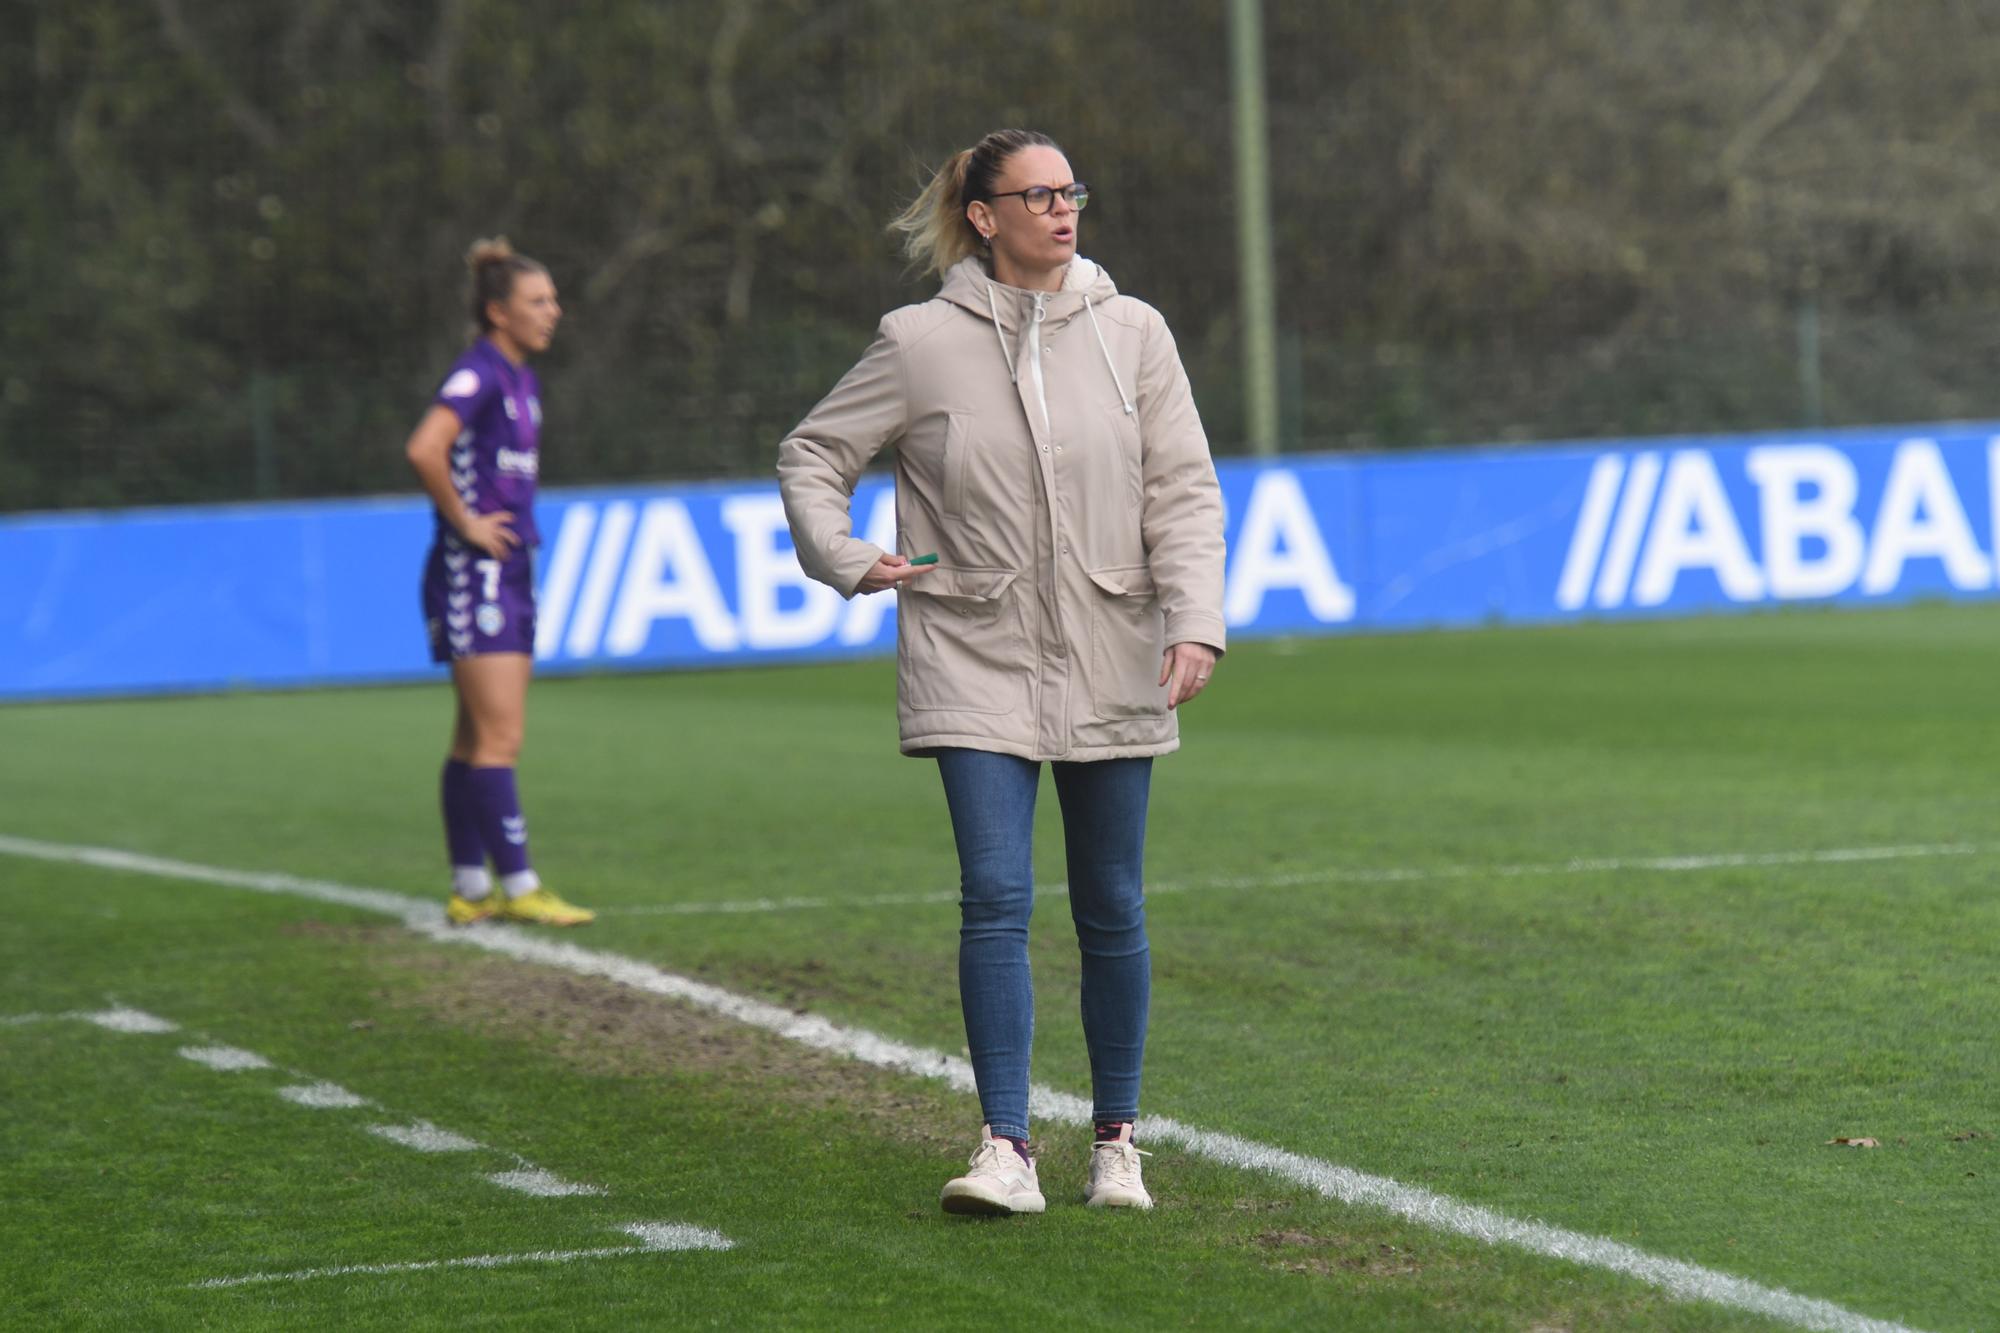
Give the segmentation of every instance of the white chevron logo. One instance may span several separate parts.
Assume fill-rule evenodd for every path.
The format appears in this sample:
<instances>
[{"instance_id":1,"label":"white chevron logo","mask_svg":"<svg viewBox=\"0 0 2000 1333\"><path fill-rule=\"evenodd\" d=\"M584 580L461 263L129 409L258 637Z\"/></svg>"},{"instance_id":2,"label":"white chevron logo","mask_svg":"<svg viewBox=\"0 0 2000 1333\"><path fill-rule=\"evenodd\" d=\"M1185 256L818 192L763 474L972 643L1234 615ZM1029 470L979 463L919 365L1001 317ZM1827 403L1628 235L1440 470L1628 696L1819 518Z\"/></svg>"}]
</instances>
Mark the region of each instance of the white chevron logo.
<instances>
[{"instance_id":1,"label":"white chevron logo","mask_svg":"<svg viewBox=\"0 0 2000 1333\"><path fill-rule=\"evenodd\" d=\"M1684 574L1712 580L1723 597L1736 603L1823 599L1853 593L1876 597L1896 591L1911 560L1938 561L1952 589L1983 592L1995 585L1995 560L1981 548L1966 505L1967 499L1937 440L1913 437L1896 444L1879 499L1863 507L1855 457L1825 444L1758 445L1739 455L1699 448L1602 453L1590 473L1555 595L1555 606L1566 611L1671 605ZM1726 485L1723 469L1741 469L1753 495ZM2000 436L1987 444L1989 475L2000 476ZM1757 517L1754 525L1742 522L1739 504Z\"/></svg>"},{"instance_id":2,"label":"white chevron logo","mask_svg":"<svg viewBox=\"0 0 2000 1333\"><path fill-rule=\"evenodd\" d=\"M456 631L468 631L471 621L470 614L460 611L448 612L446 619L449 626Z\"/></svg>"},{"instance_id":3,"label":"white chevron logo","mask_svg":"<svg viewBox=\"0 0 2000 1333\"><path fill-rule=\"evenodd\" d=\"M524 816L503 816L502 820L504 836L509 843L517 846L525 844L527 840L527 832Z\"/></svg>"},{"instance_id":4,"label":"white chevron logo","mask_svg":"<svg viewBox=\"0 0 2000 1333\"><path fill-rule=\"evenodd\" d=\"M465 568L469 560L469 554L462 551L454 552L448 551L444 557L444 561L448 568L455 572Z\"/></svg>"},{"instance_id":5,"label":"white chevron logo","mask_svg":"<svg viewBox=\"0 0 2000 1333\"><path fill-rule=\"evenodd\" d=\"M471 600L471 594L469 590L461 592L455 591L451 593L448 599L450 605L453 610L462 611L469 607Z\"/></svg>"}]
</instances>

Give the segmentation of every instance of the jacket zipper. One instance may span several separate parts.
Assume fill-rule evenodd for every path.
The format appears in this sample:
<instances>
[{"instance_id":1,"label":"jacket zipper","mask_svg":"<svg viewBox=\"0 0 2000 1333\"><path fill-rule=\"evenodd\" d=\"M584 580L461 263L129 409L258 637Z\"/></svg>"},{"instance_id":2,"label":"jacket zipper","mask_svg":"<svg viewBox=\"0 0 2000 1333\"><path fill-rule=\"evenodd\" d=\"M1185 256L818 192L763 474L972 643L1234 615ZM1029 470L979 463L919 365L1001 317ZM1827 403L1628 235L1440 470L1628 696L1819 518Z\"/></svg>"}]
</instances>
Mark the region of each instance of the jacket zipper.
<instances>
[{"instance_id":1,"label":"jacket zipper","mask_svg":"<svg viewBox=\"0 0 2000 1333\"><path fill-rule=\"evenodd\" d=\"M1052 424L1047 402L1041 360L1041 332L1046 313L1045 307L1046 293L1037 292L1034 297L1034 306L1030 331L1029 349L1031 378L1044 423L1045 435L1052 435Z\"/></svg>"}]
</instances>

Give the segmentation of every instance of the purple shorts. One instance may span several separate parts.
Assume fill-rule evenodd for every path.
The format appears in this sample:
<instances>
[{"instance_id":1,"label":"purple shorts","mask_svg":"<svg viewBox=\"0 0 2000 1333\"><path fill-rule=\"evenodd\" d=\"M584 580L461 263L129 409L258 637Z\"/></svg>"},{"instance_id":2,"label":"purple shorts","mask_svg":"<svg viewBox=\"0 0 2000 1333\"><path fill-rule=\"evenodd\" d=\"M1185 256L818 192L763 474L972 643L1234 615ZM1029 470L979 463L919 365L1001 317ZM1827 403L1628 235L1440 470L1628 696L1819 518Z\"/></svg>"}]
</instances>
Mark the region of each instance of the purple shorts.
<instances>
[{"instance_id":1,"label":"purple shorts","mask_svg":"<svg viewBox=\"0 0 2000 1333\"><path fill-rule=\"evenodd\" d=\"M517 548L504 560L495 560L448 533L433 544L425 565L421 596L433 663L446 663L471 656L500 653L533 654L536 622L533 586L533 556L527 548Z\"/></svg>"}]
</instances>

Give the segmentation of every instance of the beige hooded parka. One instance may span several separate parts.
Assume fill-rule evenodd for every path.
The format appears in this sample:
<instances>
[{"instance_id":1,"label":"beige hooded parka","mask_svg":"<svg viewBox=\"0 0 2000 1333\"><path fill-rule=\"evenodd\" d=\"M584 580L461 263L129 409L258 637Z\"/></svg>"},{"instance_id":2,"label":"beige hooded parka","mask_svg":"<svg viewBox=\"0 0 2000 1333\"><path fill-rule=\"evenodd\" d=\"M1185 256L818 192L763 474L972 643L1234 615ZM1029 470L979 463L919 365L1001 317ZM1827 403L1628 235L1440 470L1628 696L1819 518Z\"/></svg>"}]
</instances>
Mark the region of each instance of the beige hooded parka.
<instances>
[{"instance_id":1,"label":"beige hooded parka","mask_svg":"<svg viewBox=\"0 0 2000 1333\"><path fill-rule=\"evenodd\" d=\"M1167 645L1188 641L1225 649L1223 508L1207 443L1172 336L1157 310L1117 291L1103 269L1081 257L1071 260L1060 292L1038 293L996 284L979 256L952 267L937 298L889 312L865 356L781 443L778 473L798 557L806 573L849 597L884 552L852 534L850 499L864 468L881 449L894 445L898 547L907 556L937 552L938 567L898 586L898 688L901 749L909 754L956 746L1062 762L1153 755L1178 748L1177 720L1158 681Z\"/></svg>"}]
</instances>

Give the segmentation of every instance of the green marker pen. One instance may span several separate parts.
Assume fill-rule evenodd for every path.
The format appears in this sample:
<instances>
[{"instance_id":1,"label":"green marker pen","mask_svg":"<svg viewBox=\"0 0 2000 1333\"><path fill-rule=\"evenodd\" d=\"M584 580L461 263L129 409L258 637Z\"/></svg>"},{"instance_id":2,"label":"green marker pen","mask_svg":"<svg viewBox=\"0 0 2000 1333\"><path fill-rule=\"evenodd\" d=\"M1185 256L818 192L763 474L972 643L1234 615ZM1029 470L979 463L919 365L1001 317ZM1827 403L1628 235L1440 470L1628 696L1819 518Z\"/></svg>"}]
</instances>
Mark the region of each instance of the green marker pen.
<instances>
[{"instance_id":1,"label":"green marker pen","mask_svg":"<svg viewBox=\"0 0 2000 1333\"><path fill-rule=\"evenodd\" d=\"M910 565L915 566L935 565L938 561L939 557L937 553L930 553L912 558L909 562Z\"/></svg>"}]
</instances>

